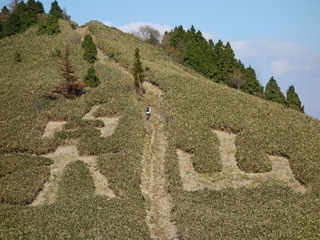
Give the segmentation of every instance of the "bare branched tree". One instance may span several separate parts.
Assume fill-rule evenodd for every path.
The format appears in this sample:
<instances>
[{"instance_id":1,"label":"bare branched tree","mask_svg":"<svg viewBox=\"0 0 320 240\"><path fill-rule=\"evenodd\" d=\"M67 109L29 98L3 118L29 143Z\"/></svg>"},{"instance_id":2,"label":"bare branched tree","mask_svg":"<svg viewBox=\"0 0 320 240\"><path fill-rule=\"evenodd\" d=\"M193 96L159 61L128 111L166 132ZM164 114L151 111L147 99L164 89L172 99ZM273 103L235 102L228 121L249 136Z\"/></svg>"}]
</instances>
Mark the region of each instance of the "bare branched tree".
<instances>
[{"instance_id":1,"label":"bare branched tree","mask_svg":"<svg viewBox=\"0 0 320 240\"><path fill-rule=\"evenodd\" d=\"M141 27L140 25L138 32L134 34L136 35L136 34L140 37L145 41L151 44L157 44L159 43L161 39L161 35L159 31L158 30L154 28L149 25L142 25Z\"/></svg>"},{"instance_id":2,"label":"bare branched tree","mask_svg":"<svg viewBox=\"0 0 320 240\"><path fill-rule=\"evenodd\" d=\"M19 0L12 0L8 5L11 11L11 12L15 12L17 7L19 3Z\"/></svg>"},{"instance_id":3,"label":"bare branched tree","mask_svg":"<svg viewBox=\"0 0 320 240\"><path fill-rule=\"evenodd\" d=\"M243 74L240 70L234 70L236 71L232 74L231 78L232 84L233 82L236 86L239 92L241 88L244 85L245 81Z\"/></svg>"}]
</instances>

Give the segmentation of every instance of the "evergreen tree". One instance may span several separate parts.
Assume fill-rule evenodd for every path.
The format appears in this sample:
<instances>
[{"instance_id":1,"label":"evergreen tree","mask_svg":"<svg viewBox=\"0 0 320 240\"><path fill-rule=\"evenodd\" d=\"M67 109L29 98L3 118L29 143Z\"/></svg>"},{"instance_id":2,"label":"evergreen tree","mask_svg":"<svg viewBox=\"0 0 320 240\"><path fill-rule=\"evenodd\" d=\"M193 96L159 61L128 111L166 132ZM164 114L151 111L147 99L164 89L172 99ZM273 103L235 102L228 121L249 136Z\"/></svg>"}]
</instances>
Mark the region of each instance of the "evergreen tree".
<instances>
[{"instance_id":1,"label":"evergreen tree","mask_svg":"<svg viewBox=\"0 0 320 240\"><path fill-rule=\"evenodd\" d=\"M61 75L65 80L66 81L60 83L53 87L56 89L55 92L49 92L51 91L44 92L44 95L50 98L57 98L59 93L60 94L67 98L72 99L73 99L77 96L79 96L84 93L84 89L86 85L82 82L79 82L77 77L75 75L75 69L73 64L70 58L71 53L71 49L69 44L67 44L65 49L65 53L62 58L61 60L60 67Z\"/></svg>"},{"instance_id":2,"label":"evergreen tree","mask_svg":"<svg viewBox=\"0 0 320 240\"><path fill-rule=\"evenodd\" d=\"M94 63L96 61L97 57L97 51L96 46L93 40L91 35L89 34L86 34L82 43L82 47L84 50L83 59L89 62L90 63Z\"/></svg>"},{"instance_id":3,"label":"evergreen tree","mask_svg":"<svg viewBox=\"0 0 320 240\"><path fill-rule=\"evenodd\" d=\"M242 88L244 92L261 97L263 97L263 87L258 80L256 74L255 70L250 66L246 69L245 74L245 83Z\"/></svg>"},{"instance_id":4,"label":"evergreen tree","mask_svg":"<svg viewBox=\"0 0 320 240\"><path fill-rule=\"evenodd\" d=\"M3 28L1 37L4 37L13 35L21 32L22 30L22 25L23 25L21 20L18 14L14 12L13 12L7 20L4 25Z\"/></svg>"},{"instance_id":5,"label":"evergreen tree","mask_svg":"<svg viewBox=\"0 0 320 240\"><path fill-rule=\"evenodd\" d=\"M184 62L184 55L186 43L186 33L182 26L180 25L179 27L175 27L173 31L172 29L169 34L170 38L169 40L170 46L171 46L176 50L170 52L174 54L174 59L179 63L183 64Z\"/></svg>"},{"instance_id":6,"label":"evergreen tree","mask_svg":"<svg viewBox=\"0 0 320 240\"><path fill-rule=\"evenodd\" d=\"M299 98L297 92L296 94L295 89L293 85L290 85L286 93L286 103L289 107L293 108L302 112L304 112L304 106L301 106L301 102Z\"/></svg>"},{"instance_id":7,"label":"evergreen tree","mask_svg":"<svg viewBox=\"0 0 320 240\"><path fill-rule=\"evenodd\" d=\"M51 3L51 8L49 12L49 15L54 17L59 18L57 19L63 18L63 11L58 4L58 3L59 2L55 1Z\"/></svg>"},{"instance_id":8,"label":"evergreen tree","mask_svg":"<svg viewBox=\"0 0 320 240\"><path fill-rule=\"evenodd\" d=\"M36 15L30 13L28 9L28 7L26 3L23 2L25 1L20 1L17 6L15 13L17 13L21 19L22 25L20 32L24 32L27 28L31 26L35 23L36 23L37 19Z\"/></svg>"},{"instance_id":9,"label":"evergreen tree","mask_svg":"<svg viewBox=\"0 0 320 240\"><path fill-rule=\"evenodd\" d=\"M61 32L57 17L52 16L48 16L45 20L40 20L38 24L38 29L37 34L40 35L46 34L49 35L55 35Z\"/></svg>"},{"instance_id":10,"label":"evergreen tree","mask_svg":"<svg viewBox=\"0 0 320 240\"><path fill-rule=\"evenodd\" d=\"M231 87L233 87L234 86L232 82L231 80L230 82L231 77L233 74L236 67L236 65L237 61L236 61L234 52L229 42L228 41L224 47L223 54L221 60L221 61L223 68L222 67L223 75L222 82L226 84Z\"/></svg>"},{"instance_id":11,"label":"evergreen tree","mask_svg":"<svg viewBox=\"0 0 320 240\"><path fill-rule=\"evenodd\" d=\"M208 51L209 50L209 46L207 40L203 37L201 32L199 31L196 32L194 26L191 26L191 27L187 32L186 38L187 40L185 48L184 56L185 56L184 60L185 64L186 65L192 68L199 73L207 77L208 77L210 70L210 55Z\"/></svg>"},{"instance_id":12,"label":"evergreen tree","mask_svg":"<svg viewBox=\"0 0 320 240\"><path fill-rule=\"evenodd\" d=\"M224 76L223 71L224 71L223 67L224 65L222 61L222 59L224 48L223 42L220 39L214 46L212 57L213 57L213 62L214 76L213 78L214 82L221 83L223 83Z\"/></svg>"},{"instance_id":13,"label":"evergreen tree","mask_svg":"<svg viewBox=\"0 0 320 240\"><path fill-rule=\"evenodd\" d=\"M216 70L215 65L216 58L214 52L214 48L215 46L213 41L211 40L213 39L209 39L208 44L207 56L209 59L208 63L209 63L208 67L208 71L206 75L208 78L214 80L214 75Z\"/></svg>"},{"instance_id":14,"label":"evergreen tree","mask_svg":"<svg viewBox=\"0 0 320 240\"><path fill-rule=\"evenodd\" d=\"M271 101L281 103L281 104L285 103L285 97L281 91L279 86L278 85L276 81L272 76L266 86L265 91L265 95L266 99Z\"/></svg>"},{"instance_id":15,"label":"evergreen tree","mask_svg":"<svg viewBox=\"0 0 320 240\"><path fill-rule=\"evenodd\" d=\"M178 48L179 44L180 43L184 43L186 42L185 37L186 39L186 33L182 26L182 25L179 26L174 28L174 30L171 30L169 34L170 36L170 45L178 49ZM181 49L179 49L179 50L183 50Z\"/></svg>"},{"instance_id":16,"label":"evergreen tree","mask_svg":"<svg viewBox=\"0 0 320 240\"><path fill-rule=\"evenodd\" d=\"M139 91L140 94L142 94L142 84L145 80L145 75L144 70L141 63L140 58L139 49L137 48L136 47L134 56L133 71L133 75L135 82L136 87Z\"/></svg>"},{"instance_id":17,"label":"evergreen tree","mask_svg":"<svg viewBox=\"0 0 320 240\"><path fill-rule=\"evenodd\" d=\"M76 70L70 58L71 53L71 49L69 44L67 44L66 47L65 53L62 58L61 60L60 67L61 75L65 80L65 81L55 86L56 92L60 94L61 94L67 98L73 99L77 96L81 95L84 91L85 84L83 82L79 82L77 77L75 75Z\"/></svg>"},{"instance_id":18,"label":"evergreen tree","mask_svg":"<svg viewBox=\"0 0 320 240\"><path fill-rule=\"evenodd\" d=\"M96 87L100 84L100 80L99 79L96 75L95 70L93 66L91 66L88 70L86 76L84 78L84 83L88 85L88 86L92 88Z\"/></svg>"}]
</instances>

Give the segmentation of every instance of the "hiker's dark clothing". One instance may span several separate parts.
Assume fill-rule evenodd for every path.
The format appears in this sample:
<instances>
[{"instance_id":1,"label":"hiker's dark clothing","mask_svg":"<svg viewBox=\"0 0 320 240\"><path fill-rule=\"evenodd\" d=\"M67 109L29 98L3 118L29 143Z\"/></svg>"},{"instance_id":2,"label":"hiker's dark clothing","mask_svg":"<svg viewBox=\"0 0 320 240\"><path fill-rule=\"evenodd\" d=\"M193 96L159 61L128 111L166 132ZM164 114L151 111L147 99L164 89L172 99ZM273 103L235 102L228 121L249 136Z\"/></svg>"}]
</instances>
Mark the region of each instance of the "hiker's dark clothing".
<instances>
[{"instance_id":1,"label":"hiker's dark clothing","mask_svg":"<svg viewBox=\"0 0 320 240\"><path fill-rule=\"evenodd\" d=\"M151 116L151 107L149 106L147 106L146 110L146 114L147 120L149 120Z\"/></svg>"}]
</instances>

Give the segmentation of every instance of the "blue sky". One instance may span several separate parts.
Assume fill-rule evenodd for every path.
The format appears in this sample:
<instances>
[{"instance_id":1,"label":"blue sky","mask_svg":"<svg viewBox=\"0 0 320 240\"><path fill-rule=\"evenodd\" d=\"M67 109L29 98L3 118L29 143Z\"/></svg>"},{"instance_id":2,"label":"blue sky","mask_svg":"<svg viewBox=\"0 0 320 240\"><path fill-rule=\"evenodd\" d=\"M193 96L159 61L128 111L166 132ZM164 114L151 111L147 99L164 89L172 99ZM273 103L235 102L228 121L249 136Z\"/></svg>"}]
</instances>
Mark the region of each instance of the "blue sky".
<instances>
[{"instance_id":1,"label":"blue sky","mask_svg":"<svg viewBox=\"0 0 320 240\"><path fill-rule=\"evenodd\" d=\"M163 32L182 25L187 31L192 25L208 39L212 39L215 43L220 39L225 43L229 41L235 53L236 58L241 60L246 65L254 68L263 87L273 75L285 95L289 85L294 85L296 91L305 107L306 114L320 119L320 0L196 0L164 0L160 1L150 0L102 0L80 1L58 0L59 7L66 9L72 20L82 25L91 20L96 20L127 32L136 31L140 25L149 25ZM47 13L50 9L52 0L41 0ZM11 0L0 0L1 7L8 4Z\"/></svg>"}]
</instances>

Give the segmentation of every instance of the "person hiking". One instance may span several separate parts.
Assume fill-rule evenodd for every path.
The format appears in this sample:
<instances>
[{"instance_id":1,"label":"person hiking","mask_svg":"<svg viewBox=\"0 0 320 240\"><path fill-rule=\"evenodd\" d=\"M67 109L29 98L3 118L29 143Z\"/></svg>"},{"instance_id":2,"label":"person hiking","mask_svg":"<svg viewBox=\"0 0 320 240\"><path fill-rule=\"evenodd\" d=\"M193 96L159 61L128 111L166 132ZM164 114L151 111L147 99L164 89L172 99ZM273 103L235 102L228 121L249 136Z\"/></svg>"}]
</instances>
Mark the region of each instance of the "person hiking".
<instances>
[{"instance_id":1,"label":"person hiking","mask_svg":"<svg viewBox=\"0 0 320 240\"><path fill-rule=\"evenodd\" d=\"M151 115L151 108L149 104L148 103L146 110L146 115L147 121L150 119Z\"/></svg>"}]
</instances>

